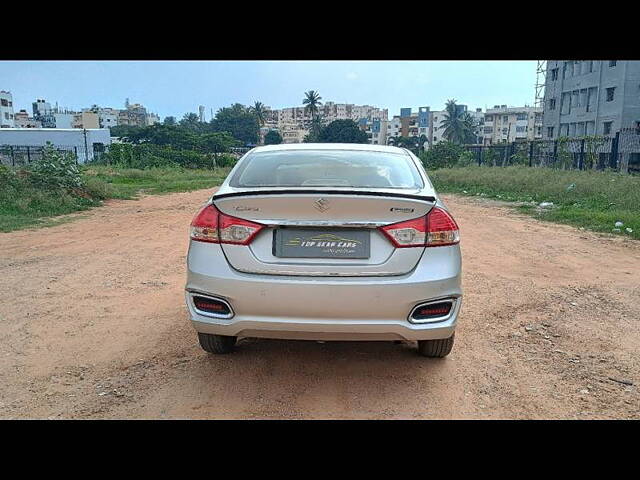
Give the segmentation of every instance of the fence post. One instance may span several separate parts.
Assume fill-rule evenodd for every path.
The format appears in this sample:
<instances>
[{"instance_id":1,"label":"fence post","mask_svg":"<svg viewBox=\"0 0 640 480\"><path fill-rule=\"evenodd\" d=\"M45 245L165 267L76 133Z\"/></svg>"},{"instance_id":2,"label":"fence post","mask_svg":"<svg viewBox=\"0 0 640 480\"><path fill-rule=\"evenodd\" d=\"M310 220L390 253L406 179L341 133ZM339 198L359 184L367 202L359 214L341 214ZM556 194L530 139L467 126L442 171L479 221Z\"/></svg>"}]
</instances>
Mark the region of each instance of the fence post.
<instances>
[{"instance_id":1,"label":"fence post","mask_svg":"<svg viewBox=\"0 0 640 480\"><path fill-rule=\"evenodd\" d=\"M76 162L77 165L78 163L78 159L77 146L74 146L74 154Z\"/></svg>"},{"instance_id":2,"label":"fence post","mask_svg":"<svg viewBox=\"0 0 640 480\"><path fill-rule=\"evenodd\" d=\"M580 148L579 161L578 168L579 170L583 170L584 164L585 144L585 140L583 137L581 140Z\"/></svg>"},{"instance_id":3,"label":"fence post","mask_svg":"<svg viewBox=\"0 0 640 480\"><path fill-rule=\"evenodd\" d=\"M534 141L530 141L529 144L529 167L532 167L533 156L534 150Z\"/></svg>"},{"instance_id":4,"label":"fence post","mask_svg":"<svg viewBox=\"0 0 640 480\"><path fill-rule=\"evenodd\" d=\"M13 146L10 146L10 150L12 162L12 166L15 167L15 158Z\"/></svg>"},{"instance_id":5,"label":"fence post","mask_svg":"<svg viewBox=\"0 0 640 480\"><path fill-rule=\"evenodd\" d=\"M478 163L478 167L482 165L482 161L483 151L484 145L481 145L478 151L477 159Z\"/></svg>"},{"instance_id":6,"label":"fence post","mask_svg":"<svg viewBox=\"0 0 640 480\"><path fill-rule=\"evenodd\" d=\"M609 162L609 166L612 168L619 169L620 165L618 161L620 131L618 131L615 136L612 140L611 145L611 149Z\"/></svg>"},{"instance_id":7,"label":"fence post","mask_svg":"<svg viewBox=\"0 0 640 480\"><path fill-rule=\"evenodd\" d=\"M553 158L553 162L554 166L556 165L557 161L557 154L558 144L558 140L555 140L554 143Z\"/></svg>"},{"instance_id":8,"label":"fence post","mask_svg":"<svg viewBox=\"0 0 640 480\"><path fill-rule=\"evenodd\" d=\"M30 147L28 146L26 147L27 151L27 158L28 162L26 163L31 164Z\"/></svg>"}]
</instances>

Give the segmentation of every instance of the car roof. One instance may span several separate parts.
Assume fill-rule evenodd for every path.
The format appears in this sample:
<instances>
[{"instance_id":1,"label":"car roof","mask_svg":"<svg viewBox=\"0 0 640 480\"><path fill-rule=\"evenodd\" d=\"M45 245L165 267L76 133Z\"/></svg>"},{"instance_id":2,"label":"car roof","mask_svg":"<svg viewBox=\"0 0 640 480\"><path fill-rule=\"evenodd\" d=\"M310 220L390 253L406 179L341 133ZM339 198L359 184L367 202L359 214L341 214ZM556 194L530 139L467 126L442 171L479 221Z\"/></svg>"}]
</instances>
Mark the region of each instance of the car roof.
<instances>
[{"instance_id":1,"label":"car roof","mask_svg":"<svg viewBox=\"0 0 640 480\"><path fill-rule=\"evenodd\" d=\"M406 150L398 147L381 145L346 143L297 143L293 144L284 144L260 146L252 149L251 153L274 151L303 150L308 150L357 151L384 152L389 153L407 155Z\"/></svg>"}]
</instances>

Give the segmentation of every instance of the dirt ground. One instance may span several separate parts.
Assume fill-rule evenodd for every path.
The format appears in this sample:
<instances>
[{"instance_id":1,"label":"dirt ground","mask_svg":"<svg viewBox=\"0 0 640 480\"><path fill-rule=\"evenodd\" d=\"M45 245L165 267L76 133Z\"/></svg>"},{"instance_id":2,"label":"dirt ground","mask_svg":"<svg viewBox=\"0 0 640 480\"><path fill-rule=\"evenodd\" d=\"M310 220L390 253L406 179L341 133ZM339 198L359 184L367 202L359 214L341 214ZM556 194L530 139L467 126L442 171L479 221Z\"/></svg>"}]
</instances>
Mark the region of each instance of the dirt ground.
<instances>
[{"instance_id":1,"label":"dirt ground","mask_svg":"<svg viewBox=\"0 0 640 480\"><path fill-rule=\"evenodd\" d=\"M522 217L504 206L489 200L444 196L461 228L465 300L452 355L442 360L419 358L413 345L382 342L318 342L240 339L236 354L213 357L200 349L183 304L188 225L194 213L211 191L145 197L137 201L116 201L82 214L80 219L49 228L0 234L0 418L482 418L640 418L640 244Z\"/></svg>"}]
</instances>

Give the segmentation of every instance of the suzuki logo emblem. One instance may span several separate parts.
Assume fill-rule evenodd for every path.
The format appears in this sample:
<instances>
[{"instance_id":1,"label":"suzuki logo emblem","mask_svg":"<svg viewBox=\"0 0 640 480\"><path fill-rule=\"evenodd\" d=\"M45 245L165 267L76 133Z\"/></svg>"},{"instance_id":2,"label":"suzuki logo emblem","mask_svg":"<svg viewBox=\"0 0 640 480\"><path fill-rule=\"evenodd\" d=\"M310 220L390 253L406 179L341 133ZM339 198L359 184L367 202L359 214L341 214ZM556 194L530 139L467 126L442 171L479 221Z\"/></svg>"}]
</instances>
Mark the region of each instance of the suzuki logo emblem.
<instances>
[{"instance_id":1,"label":"suzuki logo emblem","mask_svg":"<svg viewBox=\"0 0 640 480\"><path fill-rule=\"evenodd\" d=\"M323 198L318 198L314 203L314 207L321 212L323 212L329 209L329 202L327 199Z\"/></svg>"}]
</instances>

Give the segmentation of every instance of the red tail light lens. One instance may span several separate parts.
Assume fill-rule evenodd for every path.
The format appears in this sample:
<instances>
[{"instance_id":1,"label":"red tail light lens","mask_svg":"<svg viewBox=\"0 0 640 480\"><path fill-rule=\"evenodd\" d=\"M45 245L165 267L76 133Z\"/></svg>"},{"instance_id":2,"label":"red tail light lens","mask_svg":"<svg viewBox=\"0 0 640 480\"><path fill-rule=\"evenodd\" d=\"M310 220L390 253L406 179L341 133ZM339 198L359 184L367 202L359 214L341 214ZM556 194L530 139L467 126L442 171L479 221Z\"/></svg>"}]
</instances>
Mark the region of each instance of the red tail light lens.
<instances>
[{"instance_id":1,"label":"red tail light lens","mask_svg":"<svg viewBox=\"0 0 640 480\"><path fill-rule=\"evenodd\" d=\"M191 239L204 242L248 245L264 226L257 223L223 214L213 205L207 205L196 215L191 224Z\"/></svg>"},{"instance_id":2,"label":"red tail light lens","mask_svg":"<svg viewBox=\"0 0 640 480\"><path fill-rule=\"evenodd\" d=\"M434 207L427 215L427 227L428 233L426 246L440 246L451 245L459 243L459 229L453 217L446 211L438 207Z\"/></svg>"},{"instance_id":3,"label":"red tail light lens","mask_svg":"<svg viewBox=\"0 0 640 480\"><path fill-rule=\"evenodd\" d=\"M422 217L382 227L381 230L391 241L397 248L452 245L459 242L459 230L457 225L451 215L444 210L438 207L434 207L428 214Z\"/></svg>"}]
</instances>

